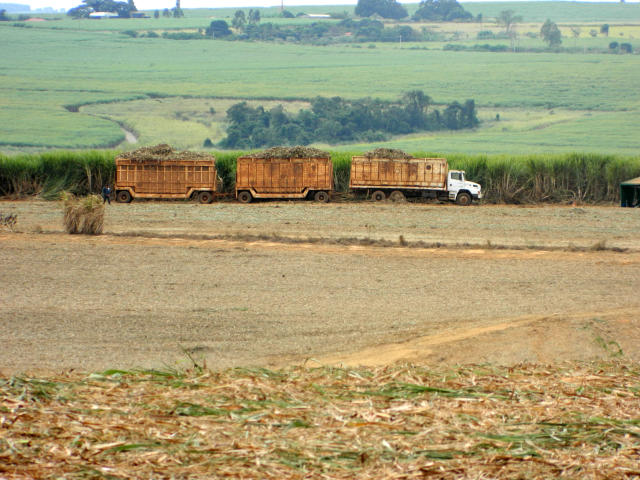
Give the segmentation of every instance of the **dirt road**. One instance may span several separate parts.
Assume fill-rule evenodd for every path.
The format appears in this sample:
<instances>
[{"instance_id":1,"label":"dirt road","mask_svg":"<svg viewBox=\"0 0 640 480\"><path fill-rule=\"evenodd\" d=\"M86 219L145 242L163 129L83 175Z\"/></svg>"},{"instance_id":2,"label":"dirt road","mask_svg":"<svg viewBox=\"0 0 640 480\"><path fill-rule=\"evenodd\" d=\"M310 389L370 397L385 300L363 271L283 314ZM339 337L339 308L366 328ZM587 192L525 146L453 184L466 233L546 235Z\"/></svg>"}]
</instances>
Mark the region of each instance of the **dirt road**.
<instances>
[{"instance_id":1,"label":"dirt road","mask_svg":"<svg viewBox=\"0 0 640 480\"><path fill-rule=\"evenodd\" d=\"M269 203L253 205L222 204L144 203L112 206L108 211L105 236L91 237L62 234L60 208L52 202L0 202L0 212L18 214L18 231L0 233L0 373L121 368L179 366L195 361L214 368L243 365L280 365L305 361L338 364L381 364L400 360L442 363L548 361L622 356L640 360L640 215L633 209L549 207L541 208L493 207L460 208L435 205L393 205ZM351 237L445 243L455 248L414 248L241 240L248 231L252 236L338 239ZM495 245L521 245L529 249L494 249ZM552 250L570 245L595 249ZM212 239L215 235L228 235L232 240ZM601 250L609 246L621 251Z\"/></svg>"}]
</instances>

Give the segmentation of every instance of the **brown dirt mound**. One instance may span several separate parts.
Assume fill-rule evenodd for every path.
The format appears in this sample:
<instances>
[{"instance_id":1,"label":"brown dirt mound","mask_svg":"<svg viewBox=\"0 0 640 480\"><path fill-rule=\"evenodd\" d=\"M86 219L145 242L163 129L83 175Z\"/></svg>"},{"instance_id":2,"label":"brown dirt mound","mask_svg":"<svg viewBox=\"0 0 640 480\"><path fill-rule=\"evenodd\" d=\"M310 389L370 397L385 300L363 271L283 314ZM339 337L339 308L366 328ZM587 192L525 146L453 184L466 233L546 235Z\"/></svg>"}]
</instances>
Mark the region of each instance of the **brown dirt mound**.
<instances>
[{"instance_id":1,"label":"brown dirt mound","mask_svg":"<svg viewBox=\"0 0 640 480\"><path fill-rule=\"evenodd\" d=\"M275 159L310 158L330 158L329 152L323 151L315 148L300 146L296 146L292 147L273 147L258 153L246 155L251 158L268 159Z\"/></svg>"},{"instance_id":2,"label":"brown dirt mound","mask_svg":"<svg viewBox=\"0 0 640 480\"><path fill-rule=\"evenodd\" d=\"M396 159L410 159L414 158L412 155L408 154L401 150L395 149L381 148L377 148L372 151L366 152L363 156L370 158Z\"/></svg>"},{"instance_id":3,"label":"brown dirt mound","mask_svg":"<svg viewBox=\"0 0 640 480\"><path fill-rule=\"evenodd\" d=\"M195 160L207 160L216 159L211 154L186 151L175 151L169 144L160 144L152 147L143 147L129 152L125 152L119 155L119 158L121 158L137 162L158 162L176 160L192 159Z\"/></svg>"}]
</instances>

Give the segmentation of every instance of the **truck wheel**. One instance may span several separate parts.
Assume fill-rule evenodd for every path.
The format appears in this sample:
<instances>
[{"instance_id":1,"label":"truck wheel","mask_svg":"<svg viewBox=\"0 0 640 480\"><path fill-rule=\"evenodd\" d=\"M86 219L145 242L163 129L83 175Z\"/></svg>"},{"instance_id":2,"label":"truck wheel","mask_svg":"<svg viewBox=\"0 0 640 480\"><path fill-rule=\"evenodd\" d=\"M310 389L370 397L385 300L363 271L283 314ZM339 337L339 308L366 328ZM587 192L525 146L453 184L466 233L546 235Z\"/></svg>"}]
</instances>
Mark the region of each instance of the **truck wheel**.
<instances>
[{"instance_id":1,"label":"truck wheel","mask_svg":"<svg viewBox=\"0 0 640 480\"><path fill-rule=\"evenodd\" d=\"M199 202L203 204L208 204L212 202L213 200L213 194L207 191L203 191L199 193L198 198Z\"/></svg>"},{"instance_id":2,"label":"truck wheel","mask_svg":"<svg viewBox=\"0 0 640 480\"><path fill-rule=\"evenodd\" d=\"M386 197L385 193L383 191L377 190L372 193L371 197L373 201L378 202L384 201Z\"/></svg>"},{"instance_id":3,"label":"truck wheel","mask_svg":"<svg viewBox=\"0 0 640 480\"><path fill-rule=\"evenodd\" d=\"M406 200L404 193L398 190L394 190L390 195L389 198L392 202L402 202Z\"/></svg>"},{"instance_id":4,"label":"truck wheel","mask_svg":"<svg viewBox=\"0 0 640 480\"><path fill-rule=\"evenodd\" d=\"M317 202L327 203L329 200L329 196L328 192L322 191L317 191L314 196L314 200Z\"/></svg>"},{"instance_id":5,"label":"truck wheel","mask_svg":"<svg viewBox=\"0 0 640 480\"><path fill-rule=\"evenodd\" d=\"M123 190L116 192L116 198L117 202L122 203L130 203L132 199L131 195L128 191L124 190Z\"/></svg>"},{"instance_id":6,"label":"truck wheel","mask_svg":"<svg viewBox=\"0 0 640 480\"><path fill-rule=\"evenodd\" d=\"M463 206L467 206L471 204L472 203L472 199L471 195L465 192L464 192L457 194L456 203L459 205Z\"/></svg>"},{"instance_id":7,"label":"truck wheel","mask_svg":"<svg viewBox=\"0 0 640 480\"><path fill-rule=\"evenodd\" d=\"M242 203L250 203L252 200L252 196L250 192L246 191L242 191L238 193L238 200Z\"/></svg>"}]
</instances>

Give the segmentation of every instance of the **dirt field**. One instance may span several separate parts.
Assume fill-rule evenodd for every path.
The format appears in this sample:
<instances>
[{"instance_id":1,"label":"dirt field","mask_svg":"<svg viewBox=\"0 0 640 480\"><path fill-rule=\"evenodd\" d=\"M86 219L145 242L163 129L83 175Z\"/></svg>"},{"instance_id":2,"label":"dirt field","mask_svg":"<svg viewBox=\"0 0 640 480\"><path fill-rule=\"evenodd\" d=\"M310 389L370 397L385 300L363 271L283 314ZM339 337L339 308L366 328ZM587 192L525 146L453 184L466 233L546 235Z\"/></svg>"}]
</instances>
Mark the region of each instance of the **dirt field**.
<instances>
[{"instance_id":1,"label":"dirt field","mask_svg":"<svg viewBox=\"0 0 640 480\"><path fill-rule=\"evenodd\" d=\"M214 368L242 365L328 364L377 365L403 361L444 364L490 362L505 364L600 358L640 358L640 210L609 207L515 207L345 203L270 202L247 205L224 203L208 205L162 202L142 202L108 207L105 235L94 237L64 235L60 206L48 201L5 202L0 202L0 214L18 214L17 230L0 231L0 374L188 365L193 361ZM393 242L395 246L353 244L355 238ZM414 243L441 244L441 248L417 248ZM290 242L310 237L314 242Z\"/></svg>"}]
</instances>

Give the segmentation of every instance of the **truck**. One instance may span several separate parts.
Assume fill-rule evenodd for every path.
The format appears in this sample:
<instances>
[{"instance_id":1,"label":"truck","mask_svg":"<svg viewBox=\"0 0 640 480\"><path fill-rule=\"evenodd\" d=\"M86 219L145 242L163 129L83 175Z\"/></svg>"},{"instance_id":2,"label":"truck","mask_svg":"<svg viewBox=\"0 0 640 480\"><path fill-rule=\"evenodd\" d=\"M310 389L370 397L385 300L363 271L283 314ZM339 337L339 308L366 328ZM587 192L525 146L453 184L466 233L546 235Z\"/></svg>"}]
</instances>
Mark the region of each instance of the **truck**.
<instances>
[{"instance_id":1,"label":"truck","mask_svg":"<svg viewBox=\"0 0 640 480\"><path fill-rule=\"evenodd\" d=\"M174 152L169 145L159 145L155 147L144 148L122 154L115 159L116 167L115 195L118 202L127 203L136 198L159 199L196 199L201 203L211 203L217 194L222 191L222 182L216 172L215 159L212 155L190 152Z\"/></svg>"},{"instance_id":2,"label":"truck","mask_svg":"<svg viewBox=\"0 0 640 480\"><path fill-rule=\"evenodd\" d=\"M349 188L355 192L363 192L374 201L382 201L388 198L393 201L400 201L410 197L417 197L430 198L455 202L460 205L470 205L472 201L482 198L481 185L465 180L465 172L460 170L449 170L447 160L443 158L413 158L409 156L403 156L399 158L385 158L373 155L352 156Z\"/></svg>"},{"instance_id":3,"label":"truck","mask_svg":"<svg viewBox=\"0 0 640 480\"><path fill-rule=\"evenodd\" d=\"M309 148L297 147L276 147L257 154L237 158L236 179L236 198L243 203L248 203L255 199L313 199L319 202L328 202L333 188L333 165L329 154Z\"/></svg>"}]
</instances>

